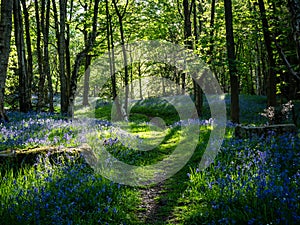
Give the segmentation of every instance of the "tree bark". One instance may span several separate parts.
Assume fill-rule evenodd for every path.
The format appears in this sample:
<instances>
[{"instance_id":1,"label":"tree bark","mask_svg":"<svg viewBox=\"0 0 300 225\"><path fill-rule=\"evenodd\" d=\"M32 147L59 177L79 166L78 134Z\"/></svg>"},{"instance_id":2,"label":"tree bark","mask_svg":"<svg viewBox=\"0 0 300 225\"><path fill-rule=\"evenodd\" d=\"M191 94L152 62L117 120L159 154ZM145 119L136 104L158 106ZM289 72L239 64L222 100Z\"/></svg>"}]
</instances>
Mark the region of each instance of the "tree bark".
<instances>
[{"instance_id":1,"label":"tree bark","mask_svg":"<svg viewBox=\"0 0 300 225\"><path fill-rule=\"evenodd\" d=\"M5 113L4 108L4 92L6 81L7 76L8 60L10 52L10 43L12 27L12 17L13 1L1 0L0 26L0 120L8 121L8 118Z\"/></svg>"},{"instance_id":2,"label":"tree bark","mask_svg":"<svg viewBox=\"0 0 300 225\"><path fill-rule=\"evenodd\" d=\"M233 123L239 123L239 85L237 73L236 62L234 38L233 30L232 15L232 1L230 0L224 0L225 15L226 31L227 56L228 60L230 77L231 93L231 119Z\"/></svg>"}]
</instances>

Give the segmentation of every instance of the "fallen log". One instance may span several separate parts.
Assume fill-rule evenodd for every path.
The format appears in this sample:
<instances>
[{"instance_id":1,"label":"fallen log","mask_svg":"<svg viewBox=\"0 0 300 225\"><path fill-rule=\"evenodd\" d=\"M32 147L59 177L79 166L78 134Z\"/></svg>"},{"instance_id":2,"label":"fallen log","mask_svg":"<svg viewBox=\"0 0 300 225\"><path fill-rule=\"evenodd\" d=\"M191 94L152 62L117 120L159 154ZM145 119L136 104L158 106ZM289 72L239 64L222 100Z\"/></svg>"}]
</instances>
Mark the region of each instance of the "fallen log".
<instances>
[{"instance_id":1,"label":"fallen log","mask_svg":"<svg viewBox=\"0 0 300 225\"><path fill-rule=\"evenodd\" d=\"M275 124L277 125L259 126L248 126L238 125L235 129L235 137L240 138L246 138L259 137L271 135L281 135L287 133L297 133L297 127L293 124Z\"/></svg>"},{"instance_id":2,"label":"fallen log","mask_svg":"<svg viewBox=\"0 0 300 225\"><path fill-rule=\"evenodd\" d=\"M79 156L84 156L84 158L89 157L90 159L94 159L96 157L90 146L87 144L82 144L82 145L75 147L52 146L40 146L32 148L24 149L9 149L4 151L0 151L0 164L6 161L7 163L7 161L12 162L10 161L18 162L22 164L26 162L27 163L33 163L35 162L38 155L44 155L49 154L49 156L55 156L62 155L66 156L68 155Z\"/></svg>"}]
</instances>

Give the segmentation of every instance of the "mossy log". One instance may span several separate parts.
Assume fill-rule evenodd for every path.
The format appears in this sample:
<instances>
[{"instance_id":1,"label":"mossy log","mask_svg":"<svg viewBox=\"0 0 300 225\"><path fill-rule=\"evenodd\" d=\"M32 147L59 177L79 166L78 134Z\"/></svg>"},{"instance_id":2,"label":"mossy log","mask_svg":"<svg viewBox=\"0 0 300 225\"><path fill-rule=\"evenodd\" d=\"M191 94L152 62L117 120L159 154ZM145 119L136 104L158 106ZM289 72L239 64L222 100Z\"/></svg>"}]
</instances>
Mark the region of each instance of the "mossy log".
<instances>
[{"instance_id":1,"label":"mossy log","mask_svg":"<svg viewBox=\"0 0 300 225\"><path fill-rule=\"evenodd\" d=\"M297 133L297 127L293 124L276 124L278 125L258 126L248 126L238 125L235 129L235 137L240 138L246 138L259 137L271 135L281 135L287 133Z\"/></svg>"},{"instance_id":2,"label":"mossy log","mask_svg":"<svg viewBox=\"0 0 300 225\"><path fill-rule=\"evenodd\" d=\"M24 149L9 149L4 151L0 151L0 164L4 162L17 162L23 164L23 163L30 164L34 163L36 160L38 155L44 155L49 154L50 157L62 156L66 157L67 155L72 156L78 156L79 159L81 156L88 157L92 159L95 157L95 156L91 148L88 144L82 144L81 146L75 147L50 146L41 146L32 148Z\"/></svg>"}]
</instances>

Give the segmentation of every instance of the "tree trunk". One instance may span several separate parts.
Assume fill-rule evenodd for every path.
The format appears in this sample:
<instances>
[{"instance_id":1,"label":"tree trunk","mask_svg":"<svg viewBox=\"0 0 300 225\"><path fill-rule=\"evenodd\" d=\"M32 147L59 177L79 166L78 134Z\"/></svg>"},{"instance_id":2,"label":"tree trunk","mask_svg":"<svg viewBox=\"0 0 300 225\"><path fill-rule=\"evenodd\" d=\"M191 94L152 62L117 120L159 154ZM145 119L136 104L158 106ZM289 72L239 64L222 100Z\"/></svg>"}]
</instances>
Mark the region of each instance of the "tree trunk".
<instances>
[{"instance_id":1,"label":"tree trunk","mask_svg":"<svg viewBox=\"0 0 300 225\"><path fill-rule=\"evenodd\" d=\"M46 6L45 25L43 30L44 46L44 69L45 75L47 79L48 83L48 87L49 99L48 97L49 105L49 110L50 112L54 112L54 108L53 97L54 97L52 84L52 80L50 71L49 56L49 47L48 49L49 43L49 37L50 19L50 0L46 0Z\"/></svg>"},{"instance_id":2,"label":"tree trunk","mask_svg":"<svg viewBox=\"0 0 300 225\"><path fill-rule=\"evenodd\" d=\"M231 119L233 123L239 123L239 84L237 74L235 51L234 36L233 32L232 15L232 4L231 0L224 0L225 13L226 33L227 55L229 66L230 79L231 91Z\"/></svg>"},{"instance_id":3,"label":"tree trunk","mask_svg":"<svg viewBox=\"0 0 300 225\"><path fill-rule=\"evenodd\" d=\"M189 3L189 0L183 0L182 6L183 4L184 20L184 39L185 47L192 50L193 48L192 36L192 32L191 13L191 7ZM186 74L184 71L181 75L182 81L182 86L181 86L183 94L185 93L186 78Z\"/></svg>"},{"instance_id":4,"label":"tree trunk","mask_svg":"<svg viewBox=\"0 0 300 225\"><path fill-rule=\"evenodd\" d=\"M30 104L28 104L28 96L27 91L28 87L27 72L26 67L27 69L27 63L25 53L24 33L23 26L22 13L21 9L20 2L19 0L14 0L13 3L14 26L15 35L15 39L17 51L18 59L18 65L19 87L19 101L20 111L23 112L28 112L30 109Z\"/></svg>"},{"instance_id":5,"label":"tree trunk","mask_svg":"<svg viewBox=\"0 0 300 225\"><path fill-rule=\"evenodd\" d=\"M143 100L142 83L142 76L141 65L142 67L141 62L138 62L138 71L139 83L139 87L140 99Z\"/></svg>"},{"instance_id":6,"label":"tree trunk","mask_svg":"<svg viewBox=\"0 0 300 225\"><path fill-rule=\"evenodd\" d=\"M68 13L69 17L68 20L66 17L67 22L66 24L65 43L65 52L66 72L66 83L67 91L68 97L67 95L68 101L67 99L68 109L69 109L71 90L71 79L72 73L71 64L71 60L70 41L70 22L72 21L73 11L73 0L70 0L70 8ZM69 111L67 114L70 116ZM86 46L86 43L85 44Z\"/></svg>"},{"instance_id":7,"label":"tree trunk","mask_svg":"<svg viewBox=\"0 0 300 225\"><path fill-rule=\"evenodd\" d=\"M89 89L90 71L89 66L91 62L91 57L88 55L86 55L85 60L85 68L84 79L83 96L82 105L85 106L89 106ZM85 46L86 47L87 42L88 44L88 34L87 25L85 22L83 30L81 30L83 34ZM88 12L88 5L86 1L83 6L85 14L86 13Z\"/></svg>"},{"instance_id":8,"label":"tree trunk","mask_svg":"<svg viewBox=\"0 0 300 225\"><path fill-rule=\"evenodd\" d=\"M41 0L41 7L39 7L39 5L38 0L34 0L35 6L36 24L37 44L36 49L37 53L38 63L38 69L40 77L39 76L38 89L38 97L37 110L41 110L44 104L44 89L45 77L43 61L43 53L42 40L41 36L43 31L44 25L45 2L45 0ZM39 13L41 10L41 16Z\"/></svg>"},{"instance_id":9,"label":"tree trunk","mask_svg":"<svg viewBox=\"0 0 300 225\"><path fill-rule=\"evenodd\" d=\"M268 60L267 84L267 105L270 106L276 106L276 82L275 65L275 61L273 55L272 43L270 34L268 21L266 17L266 11L265 7L264 2L263 0L258 0L261 17L263 30L264 40L267 52Z\"/></svg>"},{"instance_id":10,"label":"tree trunk","mask_svg":"<svg viewBox=\"0 0 300 225\"><path fill-rule=\"evenodd\" d=\"M10 43L12 27L12 17L13 1L1 0L0 26L0 120L8 121L8 119L5 113L4 108L4 92L7 74L8 62L8 60L10 52Z\"/></svg>"},{"instance_id":11,"label":"tree trunk","mask_svg":"<svg viewBox=\"0 0 300 225\"><path fill-rule=\"evenodd\" d=\"M126 12L129 1L127 0L126 0L126 4L122 13L120 11L117 5L116 0L113 0L113 2L117 16L118 16L119 24L119 28L120 32L122 49L123 59L124 70L125 76L124 74L125 93L124 112L123 118L127 118L128 102L128 98L129 88L128 83L129 79L128 66L127 52L125 46L125 41L123 23L123 19Z\"/></svg>"},{"instance_id":12,"label":"tree trunk","mask_svg":"<svg viewBox=\"0 0 300 225\"><path fill-rule=\"evenodd\" d=\"M211 10L210 27L210 33L209 38L210 44L208 56L210 57L210 60L208 61L212 62L213 58L214 42L214 32L215 16L215 8L216 0L212 0L211 5Z\"/></svg>"},{"instance_id":13,"label":"tree trunk","mask_svg":"<svg viewBox=\"0 0 300 225\"><path fill-rule=\"evenodd\" d=\"M89 88L90 75L90 71L89 67L91 62L91 57L90 55L86 55L85 61L85 65L84 82L83 99L82 105L85 106L89 106L89 94L90 86Z\"/></svg>"},{"instance_id":14,"label":"tree trunk","mask_svg":"<svg viewBox=\"0 0 300 225\"><path fill-rule=\"evenodd\" d=\"M195 103L196 109L198 113L198 116L201 117L203 113L203 91L199 85L194 81L193 81L195 92L194 90L195 98ZM195 0L193 0L192 3L193 7L193 11L194 17L193 16L194 31L195 43L199 42L198 41L199 36L198 32L197 21L197 9Z\"/></svg>"},{"instance_id":15,"label":"tree trunk","mask_svg":"<svg viewBox=\"0 0 300 225\"><path fill-rule=\"evenodd\" d=\"M58 32L59 36L58 44L59 58L59 65L60 79L61 109L61 114L66 115L68 114L68 95L69 97L68 91L68 87L66 72L66 58L65 60L66 52L65 32L66 28L66 10L67 0L59 0L60 5L60 9L59 30ZM55 0L53 0L54 5L55 4Z\"/></svg>"},{"instance_id":16,"label":"tree trunk","mask_svg":"<svg viewBox=\"0 0 300 225\"><path fill-rule=\"evenodd\" d=\"M115 103L117 112L116 113L116 118L118 121L121 117L122 116L120 104L117 97L117 85L116 81L115 64L115 57L114 46L113 29L112 25L111 16L109 10L108 0L106 0L106 18L107 38L107 42L109 57L110 74L112 86L112 98Z\"/></svg>"},{"instance_id":17,"label":"tree trunk","mask_svg":"<svg viewBox=\"0 0 300 225\"><path fill-rule=\"evenodd\" d=\"M192 33L192 28L191 17L192 9L194 9L194 17L193 15L194 21L194 36L198 38L197 30L196 9L196 4L194 0L192 0L192 1L190 5L188 0L183 0L184 20L184 35L185 45L187 49L193 50ZM199 118L202 114L202 105L203 93L200 87L197 82L194 79L193 81L194 97L195 101L195 105ZM184 72L182 75L182 88L184 91L185 87L185 78L186 74Z\"/></svg>"},{"instance_id":18,"label":"tree trunk","mask_svg":"<svg viewBox=\"0 0 300 225\"><path fill-rule=\"evenodd\" d=\"M28 110L31 110L32 105L31 98L32 90L33 70L33 61L32 54L31 39L30 28L29 15L28 10L26 4L26 0L21 0L22 7L23 9L24 19L25 31L26 35L26 39L27 59L27 66L26 70L27 76L27 87L25 92L26 98L26 104L28 108Z\"/></svg>"},{"instance_id":19,"label":"tree trunk","mask_svg":"<svg viewBox=\"0 0 300 225\"><path fill-rule=\"evenodd\" d=\"M184 19L184 38L185 46L189 49L193 49L192 36L192 30L191 15L191 5L189 4L189 0L183 0Z\"/></svg>"},{"instance_id":20,"label":"tree trunk","mask_svg":"<svg viewBox=\"0 0 300 225\"><path fill-rule=\"evenodd\" d=\"M77 87L78 75L79 69L81 65L83 60L85 59L88 54L92 49L94 45L95 40L97 36L97 25L98 21L99 1L101 0L95 0L92 28L92 30L89 34L88 42L83 50L76 55L75 61L73 66L72 73L70 81L70 86L69 88L70 92L68 100L68 105L67 114L70 118L74 116L74 108L75 98Z\"/></svg>"}]
</instances>

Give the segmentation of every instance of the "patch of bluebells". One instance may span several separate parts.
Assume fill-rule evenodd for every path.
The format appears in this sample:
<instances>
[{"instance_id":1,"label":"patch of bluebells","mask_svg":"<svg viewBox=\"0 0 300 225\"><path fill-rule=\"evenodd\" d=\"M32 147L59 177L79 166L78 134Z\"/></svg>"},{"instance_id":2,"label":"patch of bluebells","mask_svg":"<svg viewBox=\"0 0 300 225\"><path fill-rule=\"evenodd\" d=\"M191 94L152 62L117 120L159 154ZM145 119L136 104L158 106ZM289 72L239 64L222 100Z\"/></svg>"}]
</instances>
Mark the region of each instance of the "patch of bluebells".
<instances>
[{"instance_id":1,"label":"patch of bluebells","mask_svg":"<svg viewBox=\"0 0 300 225\"><path fill-rule=\"evenodd\" d=\"M82 120L69 120L47 113L22 113L10 112L8 115L10 119L10 123L0 123L0 151L11 148L23 148L35 146L50 145L72 146L76 146L85 141L85 133L89 133L91 129L102 130L112 125L109 122L92 119L84 121Z\"/></svg>"},{"instance_id":2,"label":"patch of bluebells","mask_svg":"<svg viewBox=\"0 0 300 225\"><path fill-rule=\"evenodd\" d=\"M171 127L175 127L180 126L185 127L193 125L205 126L209 126L213 125L214 121L214 119L212 118L208 119L203 119L205 120L195 119L181 120L176 122L172 125L171 126Z\"/></svg>"},{"instance_id":3,"label":"patch of bluebells","mask_svg":"<svg viewBox=\"0 0 300 225\"><path fill-rule=\"evenodd\" d=\"M213 224L300 224L300 137L291 134L287 134L278 137L272 136L244 140L238 139L231 139L225 142L221 150L214 163L210 167L203 171L195 170L187 174L190 178L189 187L185 196L191 199L200 199L208 203L204 209L201 202L195 203L194 207L196 212L201 211L198 215L208 215L206 217L191 215L191 218L198 223Z\"/></svg>"},{"instance_id":4,"label":"patch of bluebells","mask_svg":"<svg viewBox=\"0 0 300 225\"><path fill-rule=\"evenodd\" d=\"M216 120L214 118L211 118L207 119L195 119L181 120L176 122L169 126L170 128L179 127L187 127L192 125L203 126L212 126L217 124ZM237 126L239 124L234 123L230 121L228 121L223 125L229 128L233 128ZM219 125L220 126L222 126L221 122Z\"/></svg>"},{"instance_id":5,"label":"patch of bluebells","mask_svg":"<svg viewBox=\"0 0 300 225\"><path fill-rule=\"evenodd\" d=\"M137 200L137 196L128 191L126 187L115 184L99 176L94 174L89 166L83 162L78 162L78 159L72 158L68 161L57 160L56 162L51 162L49 153L46 157L39 157L36 164L32 167L24 169L24 171L17 174L7 172L6 176L0 181L0 198L1 206L0 210L1 224L103 224L126 224L135 219L130 214L131 207L135 207Z\"/></svg>"}]
</instances>

